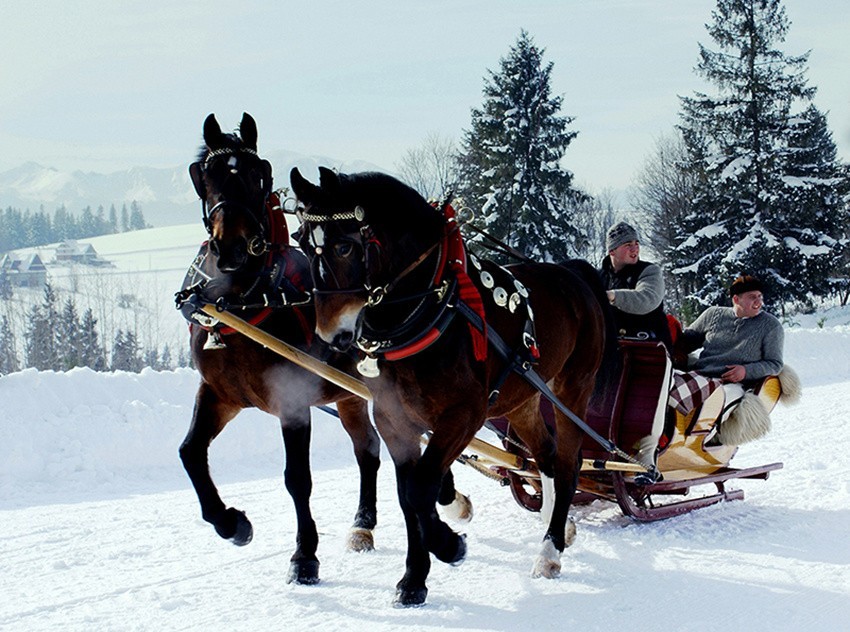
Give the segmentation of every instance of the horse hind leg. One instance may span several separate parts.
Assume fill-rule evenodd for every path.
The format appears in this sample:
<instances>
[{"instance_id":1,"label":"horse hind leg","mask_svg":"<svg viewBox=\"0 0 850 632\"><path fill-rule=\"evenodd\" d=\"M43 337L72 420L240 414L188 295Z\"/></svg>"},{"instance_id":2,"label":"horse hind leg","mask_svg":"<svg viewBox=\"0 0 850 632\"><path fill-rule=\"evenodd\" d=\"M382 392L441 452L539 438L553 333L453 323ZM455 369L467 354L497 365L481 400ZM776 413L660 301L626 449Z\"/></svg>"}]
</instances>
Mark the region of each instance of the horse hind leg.
<instances>
[{"instance_id":1,"label":"horse hind leg","mask_svg":"<svg viewBox=\"0 0 850 632\"><path fill-rule=\"evenodd\" d=\"M357 552L374 551L374 529L377 523L377 510L376 506L377 490L377 475L380 465L380 440L369 418L366 402L358 397L337 401L337 408L342 424L352 441L360 476L360 485L358 509L348 536L347 549Z\"/></svg>"},{"instance_id":2,"label":"horse hind leg","mask_svg":"<svg viewBox=\"0 0 850 632\"><path fill-rule=\"evenodd\" d=\"M189 430L179 449L180 458L197 494L203 519L213 525L218 535L240 546L248 544L253 536L253 527L243 511L225 506L210 475L208 456L209 446L227 424L238 413L239 408L225 404L220 400L206 383L202 383L196 395L193 417Z\"/></svg>"},{"instance_id":3,"label":"horse hind leg","mask_svg":"<svg viewBox=\"0 0 850 632\"><path fill-rule=\"evenodd\" d=\"M508 417L512 428L531 451L540 472L543 492L543 505L540 516L547 526L542 549L532 565L532 577L556 578L561 572L560 553L575 539L575 525L568 520L568 511L577 483L578 452L576 452L573 467L567 465L563 447L564 433L561 422L557 418L562 413L556 412L557 432L553 435L546 426L539 411L539 396L531 399Z\"/></svg>"}]
</instances>

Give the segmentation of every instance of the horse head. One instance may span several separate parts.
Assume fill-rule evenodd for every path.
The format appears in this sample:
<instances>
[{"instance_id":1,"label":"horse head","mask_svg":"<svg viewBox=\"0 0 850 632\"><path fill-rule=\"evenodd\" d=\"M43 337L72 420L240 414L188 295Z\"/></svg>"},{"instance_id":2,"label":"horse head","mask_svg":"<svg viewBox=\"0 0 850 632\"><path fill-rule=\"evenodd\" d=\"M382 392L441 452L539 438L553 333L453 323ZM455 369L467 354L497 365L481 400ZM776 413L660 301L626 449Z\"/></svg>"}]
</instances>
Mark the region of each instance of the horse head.
<instances>
[{"instance_id":1,"label":"horse head","mask_svg":"<svg viewBox=\"0 0 850 632\"><path fill-rule=\"evenodd\" d=\"M243 113L238 133L223 133L213 113L206 118L203 128L204 143L197 160L189 169L195 189L203 204L204 223L209 234L209 251L215 257L219 271L228 273L244 271L246 267L258 267L263 255L268 249L270 228L265 206L272 187L272 169L270 163L257 155L257 128L254 119L248 113ZM252 261L256 266L247 266Z\"/></svg>"},{"instance_id":2,"label":"horse head","mask_svg":"<svg viewBox=\"0 0 850 632\"><path fill-rule=\"evenodd\" d=\"M320 182L318 186L305 179L295 167L290 174L292 190L298 199L302 224L299 233L299 244L311 260L317 321L316 333L337 350L345 350L358 340L366 315L379 327L385 305L378 309L387 294L402 292L416 282L424 283L420 268L404 272L428 246L440 239L441 221L434 209L414 190L390 176L377 173L339 174L320 166Z\"/></svg>"}]
</instances>

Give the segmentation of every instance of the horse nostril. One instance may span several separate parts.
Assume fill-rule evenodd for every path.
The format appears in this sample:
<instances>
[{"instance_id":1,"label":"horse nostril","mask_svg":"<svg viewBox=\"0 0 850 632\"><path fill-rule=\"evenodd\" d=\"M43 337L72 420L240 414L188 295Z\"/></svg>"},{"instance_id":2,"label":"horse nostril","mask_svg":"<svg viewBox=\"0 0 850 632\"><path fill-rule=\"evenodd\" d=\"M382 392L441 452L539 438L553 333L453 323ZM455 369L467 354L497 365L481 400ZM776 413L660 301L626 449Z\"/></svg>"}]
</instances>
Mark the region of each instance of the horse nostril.
<instances>
[{"instance_id":1,"label":"horse nostril","mask_svg":"<svg viewBox=\"0 0 850 632\"><path fill-rule=\"evenodd\" d=\"M335 335L331 344L331 346L335 351L342 352L348 351L353 342L354 336L353 332L349 331L344 331Z\"/></svg>"}]
</instances>

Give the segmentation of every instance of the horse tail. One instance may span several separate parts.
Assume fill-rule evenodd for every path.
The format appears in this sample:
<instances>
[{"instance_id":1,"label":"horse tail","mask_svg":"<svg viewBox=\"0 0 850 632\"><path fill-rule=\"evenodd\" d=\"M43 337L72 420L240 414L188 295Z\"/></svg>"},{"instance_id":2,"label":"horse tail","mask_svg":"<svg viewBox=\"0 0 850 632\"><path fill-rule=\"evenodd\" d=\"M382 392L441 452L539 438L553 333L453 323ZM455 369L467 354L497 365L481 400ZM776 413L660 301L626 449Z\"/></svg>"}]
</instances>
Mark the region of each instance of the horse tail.
<instances>
[{"instance_id":1,"label":"horse tail","mask_svg":"<svg viewBox=\"0 0 850 632\"><path fill-rule=\"evenodd\" d=\"M617 342L618 334L613 312L607 297L606 291L598 272L590 263L582 259L569 259L558 264L571 271L583 281L596 299L602 311L604 318L605 341L601 363L597 375L590 403L590 410L604 415L613 405L613 400L617 392L622 365L622 359Z\"/></svg>"}]
</instances>

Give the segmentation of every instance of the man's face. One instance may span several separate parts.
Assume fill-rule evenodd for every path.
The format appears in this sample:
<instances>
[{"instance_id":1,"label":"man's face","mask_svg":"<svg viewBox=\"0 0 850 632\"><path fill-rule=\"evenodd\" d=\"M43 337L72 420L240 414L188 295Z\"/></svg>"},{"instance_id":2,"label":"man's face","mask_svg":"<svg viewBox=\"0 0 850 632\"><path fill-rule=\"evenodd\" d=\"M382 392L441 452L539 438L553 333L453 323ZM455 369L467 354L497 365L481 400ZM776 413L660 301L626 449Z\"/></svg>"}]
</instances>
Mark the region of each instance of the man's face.
<instances>
[{"instance_id":1,"label":"man's face","mask_svg":"<svg viewBox=\"0 0 850 632\"><path fill-rule=\"evenodd\" d=\"M639 243L636 239L625 243L610 251L609 254L611 258L612 266L616 272L628 265L636 263L639 259Z\"/></svg>"},{"instance_id":2,"label":"man's face","mask_svg":"<svg viewBox=\"0 0 850 632\"><path fill-rule=\"evenodd\" d=\"M750 318L758 315L763 306L763 296L761 291L754 290L733 296L733 306L737 317L742 318Z\"/></svg>"}]
</instances>

